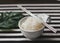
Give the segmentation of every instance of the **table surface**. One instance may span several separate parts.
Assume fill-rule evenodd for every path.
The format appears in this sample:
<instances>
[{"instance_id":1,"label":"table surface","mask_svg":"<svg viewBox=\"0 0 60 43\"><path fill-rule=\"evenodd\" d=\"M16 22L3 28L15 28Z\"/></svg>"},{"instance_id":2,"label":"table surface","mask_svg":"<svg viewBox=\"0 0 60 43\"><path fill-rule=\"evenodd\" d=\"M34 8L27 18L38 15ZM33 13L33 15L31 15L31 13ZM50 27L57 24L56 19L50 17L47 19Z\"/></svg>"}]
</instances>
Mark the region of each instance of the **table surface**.
<instances>
[{"instance_id":1,"label":"table surface","mask_svg":"<svg viewBox=\"0 0 60 43\"><path fill-rule=\"evenodd\" d=\"M36 39L37 40L32 40L34 41L60 41L60 4L19 4L22 5L24 7L28 10L35 14L41 14L45 13L45 14L49 15L49 19L47 21L48 24L52 26L59 31L56 32L58 33L54 33L51 31L46 27L44 29L42 36ZM4 31L0 30L0 41L31 41L33 41L27 38L24 37L20 30L21 29L11 29L14 31ZM0 12L18 12L25 13L25 12L18 8L17 5L18 4L0 4Z\"/></svg>"}]
</instances>

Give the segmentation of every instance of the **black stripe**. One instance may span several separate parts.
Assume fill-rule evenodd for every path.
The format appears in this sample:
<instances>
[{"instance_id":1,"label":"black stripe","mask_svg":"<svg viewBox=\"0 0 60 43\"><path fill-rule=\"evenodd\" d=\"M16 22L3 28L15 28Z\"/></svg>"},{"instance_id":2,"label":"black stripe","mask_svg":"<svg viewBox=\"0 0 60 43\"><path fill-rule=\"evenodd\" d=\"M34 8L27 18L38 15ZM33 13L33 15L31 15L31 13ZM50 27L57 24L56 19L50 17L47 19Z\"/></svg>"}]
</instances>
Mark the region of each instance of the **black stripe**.
<instances>
[{"instance_id":1,"label":"black stripe","mask_svg":"<svg viewBox=\"0 0 60 43\"><path fill-rule=\"evenodd\" d=\"M25 5L27 6L23 5L23 7L60 7L60 6L40 6L42 5L36 6L29 6ZM10 7L18 7L16 6L0 6L1 8Z\"/></svg>"},{"instance_id":2,"label":"black stripe","mask_svg":"<svg viewBox=\"0 0 60 43\"><path fill-rule=\"evenodd\" d=\"M31 12L34 13L60 13L60 12ZM22 12L20 13L24 13L26 12ZM4 11L6 10L1 10ZM7 9L6 11L8 11ZM12 9L11 11L13 11ZM10 10L9 9L9 11L10 11Z\"/></svg>"},{"instance_id":3,"label":"black stripe","mask_svg":"<svg viewBox=\"0 0 60 43\"><path fill-rule=\"evenodd\" d=\"M40 6L24 6L23 4L23 7L60 7L60 6L47 6L49 5L44 6L38 5ZM12 7L14 7L13 5ZM2 7L3 7L3 6L2 5ZM15 7L16 7L16 6L15 5Z\"/></svg>"},{"instance_id":4,"label":"black stripe","mask_svg":"<svg viewBox=\"0 0 60 43\"><path fill-rule=\"evenodd\" d=\"M60 12L31 12L34 13L60 13ZM21 12L24 13L26 12Z\"/></svg>"},{"instance_id":5,"label":"black stripe","mask_svg":"<svg viewBox=\"0 0 60 43\"><path fill-rule=\"evenodd\" d=\"M60 9L26 9L29 10L60 10ZM20 9L0 9L1 10L22 10Z\"/></svg>"},{"instance_id":6,"label":"black stripe","mask_svg":"<svg viewBox=\"0 0 60 43\"><path fill-rule=\"evenodd\" d=\"M60 10L60 9L39 9L35 8L37 9L26 9L29 10ZM22 10L20 9L0 9L1 10Z\"/></svg>"},{"instance_id":7,"label":"black stripe","mask_svg":"<svg viewBox=\"0 0 60 43\"><path fill-rule=\"evenodd\" d=\"M60 34L59 36L42 36L38 37L38 39L43 38L60 38Z\"/></svg>"},{"instance_id":8,"label":"black stripe","mask_svg":"<svg viewBox=\"0 0 60 43\"><path fill-rule=\"evenodd\" d=\"M57 31L57 33L60 33L60 31Z\"/></svg>"},{"instance_id":9,"label":"black stripe","mask_svg":"<svg viewBox=\"0 0 60 43\"><path fill-rule=\"evenodd\" d=\"M24 0L26 1L22 0L10 0L12 1L6 0L0 0L0 4L20 4L18 3L22 4L25 3L26 4L30 4L28 3L33 4L34 3L35 4L46 3L60 3L59 1L53 0Z\"/></svg>"},{"instance_id":10,"label":"black stripe","mask_svg":"<svg viewBox=\"0 0 60 43\"><path fill-rule=\"evenodd\" d=\"M52 26L55 28L60 28L60 26Z\"/></svg>"},{"instance_id":11,"label":"black stripe","mask_svg":"<svg viewBox=\"0 0 60 43\"><path fill-rule=\"evenodd\" d=\"M0 31L0 33L21 33L21 31Z\"/></svg>"},{"instance_id":12,"label":"black stripe","mask_svg":"<svg viewBox=\"0 0 60 43\"><path fill-rule=\"evenodd\" d=\"M0 38L26 38L23 36L0 36Z\"/></svg>"},{"instance_id":13,"label":"black stripe","mask_svg":"<svg viewBox=\"0 0 60 43\"><path fill-rule=\"evenodd\" d=\"M43 31L43 33L53 33L55 32L49 31Z\"/></svg>"},{"instance_id":14,"label":"black stripe","mask_svg":"<svg viewBox=\"0 0 60 43\"><path fill-rule=\"evenodd\" d=\"M60 28L60 26L52 26L55 28ZM48 28L46 27L45 27L46 29Z\"/></svg>"},{"instance_id":15,"label":"black stripe","mask_svg":"<svg viewBox=\"0 0 60 43\"><path fill-rule=\"evenodd\" d=\"M29 10L60 10L60 9L39 9L35 8L37 9L26 9ZM15 9L18 10L20 9ZM12 8L12 10L13 10L13 9Z\"/></svg>"},{"instance_id":16,"label":"black stripe","mask_svg":"<svg viewBox=\"0 0 60 43\"><path fill-rule=\"evenodd\" d=\"M50 22L53 23L59 24L60 22Z\"/></svg>"},{"instance_id":17,"label":"black stripe","mask_svg":"<svg viewBox=\"0 0 60 43\"><path fill-rule=\"evenodd\" d=\"M49 24L60 24L60 22L54 23L56 22L49 22L51 23L47 22Z\"/></svg>"},{"instance_id":18,"label":"black stripe","mask_svg":"<svg viewBox=\"0 0 60 43\"><path fill-rule=\"evenodd\" d=\"M60 19L52 19L50 20L57 21L59 20L60 22Z\"/></svg>"},{"instance_id":19,"label":"black stripe","mask_svg":"<svg viewBox=\"0 0 60 43\"><path fill-rule=\"evenodd\" d=\"M50 31L43 31L43 33L55 33L51 31ZM55 32L57 33L60 33L60 31Z\"/></svg>"},{"instance_id":20,"label":"black stripe","mask_svg":"<svg viewBox=\"0 0 60 43\"><path fill-rule=\"evenodd\" d=\"M60 9L26 9L29 10L60 10ZM20 9L0 9L1 10L22 10ZM6 8L6 5L5 7L1 7L0 5L0 8ZM8 8L10 7L12 6L8 6ZM16 7L15 5L14 7Z\"/></svg>"}]
</instances>

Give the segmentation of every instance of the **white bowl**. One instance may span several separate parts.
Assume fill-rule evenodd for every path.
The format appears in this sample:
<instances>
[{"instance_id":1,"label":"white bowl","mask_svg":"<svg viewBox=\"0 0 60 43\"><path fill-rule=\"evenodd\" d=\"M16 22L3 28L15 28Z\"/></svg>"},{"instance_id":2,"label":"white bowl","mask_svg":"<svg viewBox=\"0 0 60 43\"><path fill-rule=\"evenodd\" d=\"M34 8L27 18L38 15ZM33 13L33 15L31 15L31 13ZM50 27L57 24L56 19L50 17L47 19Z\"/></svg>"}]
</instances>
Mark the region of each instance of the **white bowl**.
<instances>
[{"instance_id":1,"label":"white bowl","mask_svg":"<svg viewBox=\"0 0 60 43\"><path fill-rule=\"evenodd\" d=\"M42 35L45 25L44 27L44 24L40 30L33 31L29 31L25 30L21 27L21 24L28 18L26 17L25 17L21 19L18 24L19 27L24 36L30 39L34 39ZM45 20L44 21L46 22L48 17L44 17ZM42 16L42 15L41 14L41 16Z\"/></svg>"},{"instance_id":2,"label":"white bowl","mask_svg":"<svg viewBox=\"0 0 60 43\"><path fill-rule=\"evenodd\" d=\"M34 31L30 31L24 30L21 26L21 25L24 21L24 19L25 21L27 17L25 17L19 21L18 25L21 31L24 35L26 37L30 39L34 39L40 36L42 33L44 29L43 30L44 26L39 30Z\"/></svg>"}]
</instances>

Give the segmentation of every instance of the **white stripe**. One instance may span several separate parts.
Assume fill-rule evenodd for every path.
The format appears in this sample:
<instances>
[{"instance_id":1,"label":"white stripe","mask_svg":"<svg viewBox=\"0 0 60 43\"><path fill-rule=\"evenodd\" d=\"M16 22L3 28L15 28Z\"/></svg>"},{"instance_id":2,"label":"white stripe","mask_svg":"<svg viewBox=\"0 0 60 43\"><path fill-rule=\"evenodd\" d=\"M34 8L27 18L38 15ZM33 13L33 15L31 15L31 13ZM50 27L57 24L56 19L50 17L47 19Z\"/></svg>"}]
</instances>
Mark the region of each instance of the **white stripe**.
<instances>
[{"instance_id":1,"label":"white stripe","mask_svg":"<svg viewBox=\"0 0 60 43\"><path fill-rule=\"evenodd\" d=\"M27 9L60 9L60 7L24 7ZM3 7L1 8L0 9L21 9L17 7Z\"/></svg>"},{"instance_id":2,"label":"white stripe","mask_svg":"<svg viewBox=\"0 0 60 43\"><path fill-rule=\"evenodd\" d=\"M30 10L28 11L35 12L60 12L60 10ZM0 11L1 12L23 12L25 11L17 10L2 10L4 11Z\"/></svg>"},{"instance_id":3,"label":"white stripe","mask_svg":"<svg viewBox=\"0 0 60 43\"><path fill-rule=\"evenodd\" d=\"M44 28L44 31L52 31L50 29L46 28ZM58 31L60 31L60 28L54 28Z\"/></svg>"},{"instance_id":4,"label":"white stripe","mask_svg":"<svg viewBox=\"0 0 60 43\"><path fill-rule=\"evenodd\" d=\"M60 10L30 10L28 11L35 12L60 12Z\"/></svg>"},{"instance_id":5,"label":"white stripe","mask_svg":"<svg viewBox=\"0 0 60 43\"><path fill-rule=\"evenodd\" d=\"M51 17L51 19L60 19L60 17Z\"/></svg>"},{"instance_id":6,"label":"white stripe","mask_svg":"<svg viewBox=\"0 0 60 43\"><path fill-rule=\"evenodd\" d=\"M23 12L25 11L17 10L7 10L3 11L0 11L1 12Z\"/></svg>"},{"instance_id":7,"label":"white stripe","mask_svg":"<svg viewBox=\"0 0 60 43\"><path fill-rule=\"evenodd\" d=\"M20 9L16 7L3 7L1 8L0 9Z\"/></svg>"},{"instance_id":8,"label":"white stripe","mask_svg":"<svg viewBox=\"0 0 60 43\"><path fill-rule=\"evenodd\" d=\"M27 9L60 9L60 7L24 7Z\"/></svg>"},{"instance_id":9,"label":"white stripe","mask_svg":"<svg viewBox=\"0 0 60 43\"><path fill-rule=\"evenodd\" d=\"M51 31L51 30L47 28L46 30L44 27L44 31Z\"/></svg>"},{"instance_id":10,"label":"white stripe","mask_svg":"<svg viewBox=\"0 0 60 43\"><path fill-rule=\"evenodd\" d=\"M11 29L13 31L20 31L20 29L15 29L17 28L13 29L15 28ZM0 27L0 31L9 31L7 30L2 30Z\"/></svg>"},{"instance_id":11,"label":"white stripe","mask_svg":"<svg viewBox=\"0 0 60 43\"><path fill-rule=\"evenodd\" d=\"M0 36L23 36L23 34L21 33L0 33Z\"/></svg>"},{"instance_id":12,"label":"white stripe","mask_svg":"<svg viewBox=\"0 0 60 43\"><path fill-rule=\"evenodd\" d=\"M0 38L0 41L33 41L27 38ZM60 38L47 38L49 39L45 38L39 39L41 38L37 39L35 39L39 41L40 40L51 40L54 41L52 40L58 41L56 40L60 41Z\"/></svg>"},{"instance_id":13,"label":"white stripe","mask_svg":"<svg viewBox=\"0 0 60 43\"><path fill-rule=\"evenodd\" d=\"M41 35L48 36L59 36L60 34L60 33L44 33Z\"/></svg>"},{"instance_id":14,"label":"white stripe","mask_svg":"<svg viewBox=\"0 0 60 43\"><path fill-rule=\"evenodd\" d=\"M32 41L32 40L25 38L0 38L0 41ZM41 38L37 39L35 39L39 41L40 40L51 40L54 41L52 40L58 41L56 40L60 41L60 38L44 38L40 39Z\"/></svg>"},{"instance_id":15,"label":"white stripe","mask_svg":"<svg viewBox=\"0 0 60 43\"><path fill-rule=\"evenodd\" d=\"M60 26L60 24L48 24L51 26Z\"/></svg>"},{"instance_id":16,"label":"white stripe","mask_svg":"<svg viewBox=\"0 0 60 43\"><path fill-rule=\"evenodd\" d=\"M53 15L60 15L60 13L32 13L36 15L38 14L42 14ZM24 13L23 13L23 15L29 15Z\"/></svg>"},{"instance_id":17,"label":"white stripe","mask_svg":"<svg viewBox=\"0 0 60 43\"><path fill-rule=\"evenodd\" d=\"M55 23L53 22L58 23L59 22L60 24L60 20L55 20L51 21L51 22Z\"/></svg>"},{"instance_id":18,"label":"white stripe","mask_svg":"<svg viewBox=\"0 0 60 43\"><path fill-rule=\"evenodd\" d=\"M19 29L12 29L12 31L22 31Z\"/></svg>"},{"instance_id":19,"label":"white stripe","mask_svg":"<svg viewBox=\"0 0 60 43\"><path fill-rule=\"evenodd\" d=\"M28 11L35 12L60 12L60 10L30 10ZM21 10L2 10L4 11L0 11L1 12L25 12Z\"/></svg>"},{"instance_id":20,"label":"white stripe","mask_svg":"<svg viewBox=\"0 0 60 43\"><path fill-rule=\"evenodd\" d=\"M60 4L22 4L20 5L27 6L60 6Z\"/></svg>"},{"instance_id":21,"label":"white stripe","mask_svg":"<svg viewBox=\"0 0 60 43\"><path fill-rule=\"evenodd\" d=\"M14 6L18 5L29 6L60 6L60 4L0 4L0 6Z\"/></svg>"},{"instance_id":22,"label":"white stripe","mask_svg":"<svg viewBox=\"0 0 60 43\"><path fill-rule=\"evenodd\" d=\"M30 39L24 38L0 38L0 41L32 41Z\"/></svg>"}]
</instances>

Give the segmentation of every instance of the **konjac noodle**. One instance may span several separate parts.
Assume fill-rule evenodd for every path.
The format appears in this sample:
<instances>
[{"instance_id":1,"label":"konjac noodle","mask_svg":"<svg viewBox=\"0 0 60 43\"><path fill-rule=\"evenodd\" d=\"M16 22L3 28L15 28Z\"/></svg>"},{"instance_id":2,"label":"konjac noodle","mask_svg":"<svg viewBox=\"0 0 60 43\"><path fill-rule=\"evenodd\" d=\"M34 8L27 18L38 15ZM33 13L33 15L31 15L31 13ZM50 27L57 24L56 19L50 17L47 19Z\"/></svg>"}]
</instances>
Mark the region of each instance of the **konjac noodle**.
<instances>
[{"instance_id":1,"label":"konjac noodle","mask_svg":"<svg viewBox=\"0 0 60 43\"><path fill-rule=\"evenodd\" d=\"M31 31L32 29L32 31L36 30L40 30L40 27L41 29L43 25L44 26L40 20L38 23L37 19L36 19L32 17L27 17L27 19L23 22L21 26L24 30L28 30ZM40 22L41 22L41 23L40 24Z\"/></svg>"}]
</instances>

